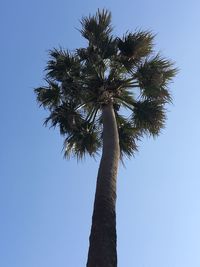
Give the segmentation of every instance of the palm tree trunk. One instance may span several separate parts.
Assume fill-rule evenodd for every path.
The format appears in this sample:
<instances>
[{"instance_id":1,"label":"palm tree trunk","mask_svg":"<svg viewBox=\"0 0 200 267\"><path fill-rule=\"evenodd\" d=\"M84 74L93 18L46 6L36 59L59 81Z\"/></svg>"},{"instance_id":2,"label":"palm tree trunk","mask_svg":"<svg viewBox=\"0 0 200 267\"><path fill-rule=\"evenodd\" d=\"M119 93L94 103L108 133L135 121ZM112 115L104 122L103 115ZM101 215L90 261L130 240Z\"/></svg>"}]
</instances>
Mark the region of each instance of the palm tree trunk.
<instances>
[{"instance_id":1,"label":"palm tree trunk","mask_svg":"<svg viewBox=\"0 0 200 267\"><path fill-rule=\"evenodd\" d=\"M119 139L116 120L112 102L102 108L103 126L103 149L102 156L98 173L93 215L92 220L92 225L90 237L90 245L88 255L87 267L117 267L116 230L116 213L115 209L116 205L116 182L119 158L120 153L119 144Z\"/></svg>"}]
</instances>

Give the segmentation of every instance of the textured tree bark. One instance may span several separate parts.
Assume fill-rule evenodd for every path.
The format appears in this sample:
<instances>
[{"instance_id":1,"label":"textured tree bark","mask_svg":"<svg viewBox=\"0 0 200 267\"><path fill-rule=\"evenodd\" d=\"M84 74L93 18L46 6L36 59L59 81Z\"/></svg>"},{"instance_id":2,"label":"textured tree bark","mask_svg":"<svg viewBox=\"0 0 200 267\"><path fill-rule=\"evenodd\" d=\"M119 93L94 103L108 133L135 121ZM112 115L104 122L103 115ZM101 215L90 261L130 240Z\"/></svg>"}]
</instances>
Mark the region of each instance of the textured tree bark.
<instances>
[{"instance_id":1,"label":"textured tree bark","mask_svg":"<svg viewBox=\"0 0 200 267\"><path fill-rule=\"evenodd\" d=\"M120 152L119 143L119 139L116 120L112 102L102 108L103 126L103 147L102 156L100 164L97 178L97 182L93 213L92 222L91 232L90 237L90 243L88 255L87 267L117 267L117 255L116 220L116 213L115 209L116 205L116 182L117 174Z\"/></svg>"}]
</instances>

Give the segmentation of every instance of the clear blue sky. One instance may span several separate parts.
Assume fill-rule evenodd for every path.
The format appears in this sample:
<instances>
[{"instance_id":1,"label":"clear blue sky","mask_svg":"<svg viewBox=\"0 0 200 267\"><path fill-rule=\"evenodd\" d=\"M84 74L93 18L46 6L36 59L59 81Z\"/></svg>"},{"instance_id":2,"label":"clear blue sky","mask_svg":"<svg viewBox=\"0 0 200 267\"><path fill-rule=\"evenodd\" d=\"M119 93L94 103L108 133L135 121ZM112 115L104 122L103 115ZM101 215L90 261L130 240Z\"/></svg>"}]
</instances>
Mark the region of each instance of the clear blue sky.
<instances>
[{"instance_id":1,"label":"clear blue sky","mask_svg":"<svg viewBox=\"0 0 200 267\"><path fill-rule=\"evenodd\" d=\"M120 167L118 183L117 220L119 267L200 267L200 171L199 167L200 113L199 103L200 95L199 80L200 36L199 32L200 18L199 14L200 4L198 0L185 1L177 0L160 1L156 0L124 1L104 0L69 1L36 0L32 1L18 0L7 0L0 3L1 55L0 71L1 75L0 104L1 123L0 140L0 267L84 267L86 262L94 194L99 158L95 161L88 158L78 165L76 160L67 161L63 159L61 151L63 141L57 130L50 130L42 126L46 113L37 106L32 88L42 85L43 72L47 59L47 52L50 48L61 46L72 49L85 45L83 40L75 28L79 28L79 19L84 15L95 12L99 8L106 7L112 11L116 34L122 35L127 30L133 30L137 28L150 29L156 33L156 47L163 55L172 59L181 70L171 87L175 104L169 106L167 125L158 139L144 139L140 144L140 149L136 156L126 163L126 168Z\"/></svg>"}]
</instances>

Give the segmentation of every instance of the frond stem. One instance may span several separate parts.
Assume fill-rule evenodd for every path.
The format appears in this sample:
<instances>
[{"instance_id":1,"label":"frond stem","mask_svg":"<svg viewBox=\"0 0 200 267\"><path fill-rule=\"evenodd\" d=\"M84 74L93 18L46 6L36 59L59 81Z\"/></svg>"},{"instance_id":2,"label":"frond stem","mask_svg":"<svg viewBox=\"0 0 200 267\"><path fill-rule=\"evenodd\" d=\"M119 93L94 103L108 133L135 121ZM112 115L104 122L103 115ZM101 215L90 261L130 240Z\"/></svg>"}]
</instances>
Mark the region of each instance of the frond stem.
<instances>
[{"instance_id":1,"label":"frond stem","mask_svg":"<svg viewBox=\"0 0 200 267\"><path fill-rule=\"evenodd\" d=\"M94 122L99 108L96 108L94 114L91 125L92 126Z\"/></svg>"},{"instance_id":2,"label":"frond stem","mask_svg":"<svg viewBox=\"0 0 200 267\"><path fill-rule=\"evenodd\" d=\"M77 111L88 104L92 102L94 99L90 99L90 101L88 101L76 107L78 108L74 109Z\"/></svg>"},{"instance_id":3,"label":"frond stem","mask_svg":"<svg viewBox=\"0 0 200 267\"><path fill-rule=\"evenodd\" d=\"M132 104L127 104L125 101L118 97L114 97L117 99L125 106L132 111L133 111L135 110L131 107L129 106Z\"/></svg>"}]
</instances>

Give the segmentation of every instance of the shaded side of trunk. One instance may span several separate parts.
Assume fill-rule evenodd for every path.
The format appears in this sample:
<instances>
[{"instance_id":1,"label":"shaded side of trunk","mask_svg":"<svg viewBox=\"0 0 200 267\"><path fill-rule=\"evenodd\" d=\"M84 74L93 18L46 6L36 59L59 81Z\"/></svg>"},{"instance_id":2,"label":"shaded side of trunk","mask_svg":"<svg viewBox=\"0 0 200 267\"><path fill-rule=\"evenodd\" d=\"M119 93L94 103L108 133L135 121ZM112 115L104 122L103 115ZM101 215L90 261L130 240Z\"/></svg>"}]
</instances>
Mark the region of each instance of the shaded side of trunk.
<instances>
[{"instance_id":1,"label":"shaded side of trunk","mask_svg":"<svg viewBox=\"0 0 200 267\"><path fill-rule=\"evenodd\" d=\"M90 237L90 245L88 255L87 267L117 267L117 255L116 228L116 213L115 209L116 205L116 182L119 158L120 153L119 144L119 139L115 115L112 102L111 103L103 107L102 111L103 123L103 149L102 156L98 173L93 215L92 220L92 225Z\"/></svg>"}]
</instances>

